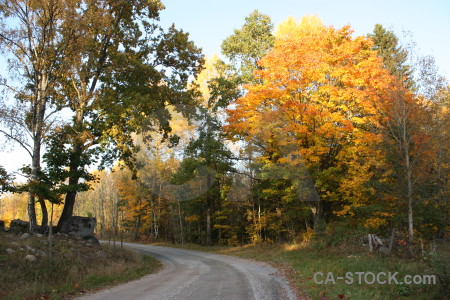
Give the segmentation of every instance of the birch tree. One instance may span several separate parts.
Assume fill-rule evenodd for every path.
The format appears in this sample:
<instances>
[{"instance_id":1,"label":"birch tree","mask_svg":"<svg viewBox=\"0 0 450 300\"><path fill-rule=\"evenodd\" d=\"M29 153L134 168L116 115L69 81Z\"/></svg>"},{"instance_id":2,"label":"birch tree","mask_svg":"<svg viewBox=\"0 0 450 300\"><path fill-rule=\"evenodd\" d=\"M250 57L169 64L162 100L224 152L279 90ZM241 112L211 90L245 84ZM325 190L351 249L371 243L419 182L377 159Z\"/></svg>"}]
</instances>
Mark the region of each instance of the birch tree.
<instances>
[{"instance_id":1,"label":"birch tree","mask_svg":"<svg viewBox=\"0 0 450 300\"><path fill-rule=\"evenodd\" d=\"M30 182L39 182L38 174L41 166L41 154L46 135L51 125L50 117L59 106L59 98L56 92L59 87L55 82L65 71L65 59L69 56L77 40L75 28L78 21L76 17L77 1L38 0L1 0L0 5L0 49L7 59L11 77L11 81L2 80L2 88L16 99L3 99L0 109L0 120L2 127L0 131L6 139L13 141L23 148L31 156L31 171ZM31 189L28 196L29 231L33 233L36 229L35 197ZM45 228L47 221L47 212L44 200L40 199L43 217L42 224Z\"/></svg>"}]
</instances>

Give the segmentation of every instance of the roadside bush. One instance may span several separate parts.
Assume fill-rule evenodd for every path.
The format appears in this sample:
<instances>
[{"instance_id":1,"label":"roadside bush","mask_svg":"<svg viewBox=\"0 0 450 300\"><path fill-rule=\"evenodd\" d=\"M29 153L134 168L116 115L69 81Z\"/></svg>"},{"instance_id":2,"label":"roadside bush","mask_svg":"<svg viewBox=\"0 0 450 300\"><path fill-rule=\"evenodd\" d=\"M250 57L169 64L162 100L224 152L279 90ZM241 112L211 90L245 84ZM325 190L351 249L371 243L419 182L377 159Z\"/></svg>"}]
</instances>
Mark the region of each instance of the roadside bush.
<instances>
[{"instance_id":1,"label":"roadside bush","mask_svg":"<svg viewBox=\"0 0 450 300\"><path fill-rule=\"evenodd\" d=\"M359 252L363 251L363 237L368 233L363 229L356 228L346 223L341 223L343 222L335 223L333 222L326 225L324 223L323 225L319 224L319 228L314 233L312 240L312 244L316 249L320 250L324 250L333 248L335 250L339 250L346 253Z\"/></svg>"}]
</instances>

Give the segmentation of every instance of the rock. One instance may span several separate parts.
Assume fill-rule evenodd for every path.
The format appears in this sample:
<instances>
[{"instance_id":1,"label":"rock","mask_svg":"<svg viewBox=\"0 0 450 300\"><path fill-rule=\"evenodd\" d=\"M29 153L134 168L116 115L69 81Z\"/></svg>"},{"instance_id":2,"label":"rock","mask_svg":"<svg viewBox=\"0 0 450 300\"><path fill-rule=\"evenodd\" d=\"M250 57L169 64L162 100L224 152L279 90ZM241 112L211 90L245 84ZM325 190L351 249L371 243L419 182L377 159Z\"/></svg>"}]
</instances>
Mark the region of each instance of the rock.
<instances>
[{"instance_id":1,"label":"rock","mask_svg":"<svg viewBox=\"0 0 450 300\"><path fill-rule=\"evenodd\" d=\"M390 253L389 248L385 247L380 247L378 250L379 252L384 254L386 255L390 255Z\"/></svg>"},{"instance_id":2,"label":"rock","mask_svg":"<svg viewBox=\"0 0 450 300\"><path fill-rule=\"evenodd\" d=\"M24 221L19 219L14 219L16 220L12 220L10 224L10 229L8 230L12 233L16 234L20 234L28 232L29 226L29 222Z\"/></svg>"},{"instance_id":3,"label":"rock","mask_svg":"<svg viewBox=\"0 0 450 300\"><path fill-rule=\"evenodd\" d=\"M74 240L81 240L82 238L83 237L79 236L77 232L70 232L69 234L69 238L73 239Z\"/></svg>"},{"instance_id":4,"label":"rock","mask_svg":"<svg viewBox=\"0 0 450 300\"><path fill-rule=\"evenodd\" d=\"M27 233L23 233L20 238L21 239L26 239L30 237L31 236Z\"/></svg>"},{"instance_id":5,"label":"rock","mask_svg":"<svg viewBox=\"0 0 450 300\"><path fill-rule=\"evenodd\" d=\"M15 253L16 251L10 248L7 248L5 251L6 253L11 254Z\"/></svg>"},{"instance_id":6,"label":"rock","mask_svg":"<svg viewBox=\"0 0 450 300\"><path fill-rule=\"evenodd\" d=\"M31 262L35 262L37 260L36 256L32 255L27 255L26 254L25 259Z\"/></svg>"},{"instance_id":7,"label":"rock","mask_svg":"<svg viewBox=\"0 0 450 300\"><path fill-rule=\"evenodd\" d=\"M93 245L97 246L100 245L100 244L97 238L93 235L85 237L82 239L86 240L86 243L88 246Z\"/></svg>"},{"instance_id":8,"label":"rock","mask_svg":"<svg viewBox=\"0 0 450 300\"><path fill-rule=\"evenodd\" d=\"M43 237L43 234L38 233L37 232L36 237L40 238Z\"/></svg>"},{"instance_id":9,"label":"rock","mask_svg":"<svg viewBox=\"0 0 450 300\"><path fill-rule=\"evenodd\" d=\"M20 247L20 244L16 242L11 242L11 246L12 245L16 247Z\"/></svg>"},{"instance_id":10,"label":"rock","mask_svg":"<svg viewBox=\"0 0 450 300\"><path fill-rule=\"evenodd\" d=\"M98 257L107 257L107 254L103 251L99 251L96 253Z\"/></svg>"},{"instance_id":11,"label":"rock","mask_svg":"<svg viewBox=\"0 0 450 300\"><path fill-rule=\"evenodd\" d=\"M27 245L26 244L26 249L29 251L34 253L36 250L33 248Z\"/></svg>"},{"instance_id":12,"label":"rock","mask_svg":"<svg viewBox=\"0 0 450 300\"><path fill-rule=\"evenodd\" d=\"M4 232L5 230L5 224L3 220L0 220L0 232Z\"/></svg>"},{"instance_id":13,"label":"rock","mask_svg":"<svg viewBox=\"0 0 450 300\"><path fill-rule=\"evenodd\" d=\"M39 249L35 251L35 254L42 257L47 257L47 253Z\"/></svg>"},{"instance_id":14,"label":"rock","mask_svg":"<svg viewBox=\"0 0 450 300\"><path fill-rule=\"evenodd\" d=\"M381 247L385 247L381 239L375 234L368 234L369 247L369 251L372 252L373 250L377 250Z\"/></svg>"},{"instance_id":15,"label":"rock","mask_svg":"<svg viewBox=\"0 0 450 300\"><path fill-rule=\"evenodd\" d=\"M94 236L94 231L96 224L96 218L90 217L72 216L65 225L61 228L61 233L69 234L70 236L84 238Z\"/></svg>"}]
</instances>

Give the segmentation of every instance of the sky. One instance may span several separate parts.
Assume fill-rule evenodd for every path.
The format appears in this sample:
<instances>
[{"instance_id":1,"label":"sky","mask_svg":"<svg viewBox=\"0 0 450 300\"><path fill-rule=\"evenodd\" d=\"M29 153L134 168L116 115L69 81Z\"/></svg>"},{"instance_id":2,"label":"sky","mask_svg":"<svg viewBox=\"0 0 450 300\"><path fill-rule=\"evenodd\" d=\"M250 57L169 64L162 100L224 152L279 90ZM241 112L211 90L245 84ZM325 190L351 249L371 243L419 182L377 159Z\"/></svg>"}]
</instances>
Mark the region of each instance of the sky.
<instances>
[{"instance_id":1,"label":"sky","mask_svg":"<svg viewBox=\"0 0 450 300\"><path fill-rule=\"evenodd\" d=\"M220 46L223 40L232 34L234 29L238 29L244 24L246 16L256 9L265 14L270 16L275 26L289 16L300 18L306 15L316 14L328 25L339 27L350 25L358 36L373 32L374 25L378 23L389 29L394 31L400 39L403 35L404 30L412 33L412 39L417 45L423 55L433 55L441 72L445 77L450 78L450 0L379 0L375 1L359 0L220 0L209 1L205 0L162 0L166 8L161 14L161 23L167 27L174 23L176 27L188 32L191 38L203 51L207 55L220 54Z\"/></svg>"},{"instance_id":2,"label":"sky","mask_svg":"<svg viewBox=\"0 0 450 300\"><path fill-rule=\"evenodd\" d=\"M306 15L317 14L328 25L339 27L350 25L357 35L365 35L373 31L374 25L378 23L395 32L402 39L404 30L410 32L422 55L433 55L441 74L450 79L450 5L450 0L379 0L375 1L353 0L253 0L161 0L167 8L160 13L161 24L166 28L174 23L176 27L190 33L190 37L203 51L207 55L219 54L222 41L233 33L234 29L238 29L244 24L246 16L256 9L265 14L269 15L275 25L284 20L289 16L300 18ZM10 152L0 152L0 163L9 171L13 171L30 162L29 156L19 147L13 147Z\"/></svg>"}]
</instances>

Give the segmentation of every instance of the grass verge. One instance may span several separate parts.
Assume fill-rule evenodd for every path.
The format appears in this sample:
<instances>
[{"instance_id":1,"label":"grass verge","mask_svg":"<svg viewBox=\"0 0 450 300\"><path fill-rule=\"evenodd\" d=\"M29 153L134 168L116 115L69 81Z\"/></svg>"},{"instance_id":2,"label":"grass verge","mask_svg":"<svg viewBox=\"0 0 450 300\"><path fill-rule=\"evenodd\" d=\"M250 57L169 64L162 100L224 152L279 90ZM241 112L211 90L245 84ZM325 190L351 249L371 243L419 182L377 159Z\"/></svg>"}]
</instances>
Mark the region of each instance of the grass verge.
<instances>
[{"instance_id":1,"label":"grass verge","mask_svg":"<svg viewBox=\"0 0 450 300\"><path fill-rule=\"evenodd\" d=\"M239 247L221 247L217 246L207 247L195 245L187 245L182 248L230 255L267 262L280 268L303 299L317 299L321 300L336 299L374 300L397 299L448 299L448 288L443 281L448 280L448 273L444 274L438 269L448 267L448 260L441 260L437 262L431 262L426 259L416 260L382 256L374 253L362 253L355 255L349 255L336 248L325 249L320 251L309 246L293 245L267 245L263 244ZM380 284L376 283L370 284L364 282L364 277L369 271L375 275L381 272L390 273L399 272L395 277L400 283L406 275L429 275L439 273L436 279L436 284L396 284L394 280L388 285L388 276L379 276L382 281L386 280L386 284ZM318 281L325 281L329 272L333 273L335 284L332 280L325 284L319 284L314 281L314 275L320 271L324 276L317 276ZM353 284L346 284L345 279L337 279L337 277L344 277L349 272L353 275ZM358 283L358 272L366 272L362 277L361 284ZM370 273L367 277L368 281L372 281ZM163 246L175 246L167 244L159 244Z\"/></svg>"},{"instance_id":2,"label":"grass verge","mask_svg":"<svg viewBox=\"0 0 450 300\"><path fill-rule=\"evenodd\" d=\"M99 289L136 279L150 273L156 272L162 266L157 260L119 247L111 247L106 245L94 246L82 240L73 240L63 236L55 237L51 260L48 255L48 244L46 238L34 236L26 239L20 239L16 236L0 232L0 299L70 299L90 291ZM26 259L26 255L32 255L37 259L33 262Z\"/></svg>"}]
</instances>

